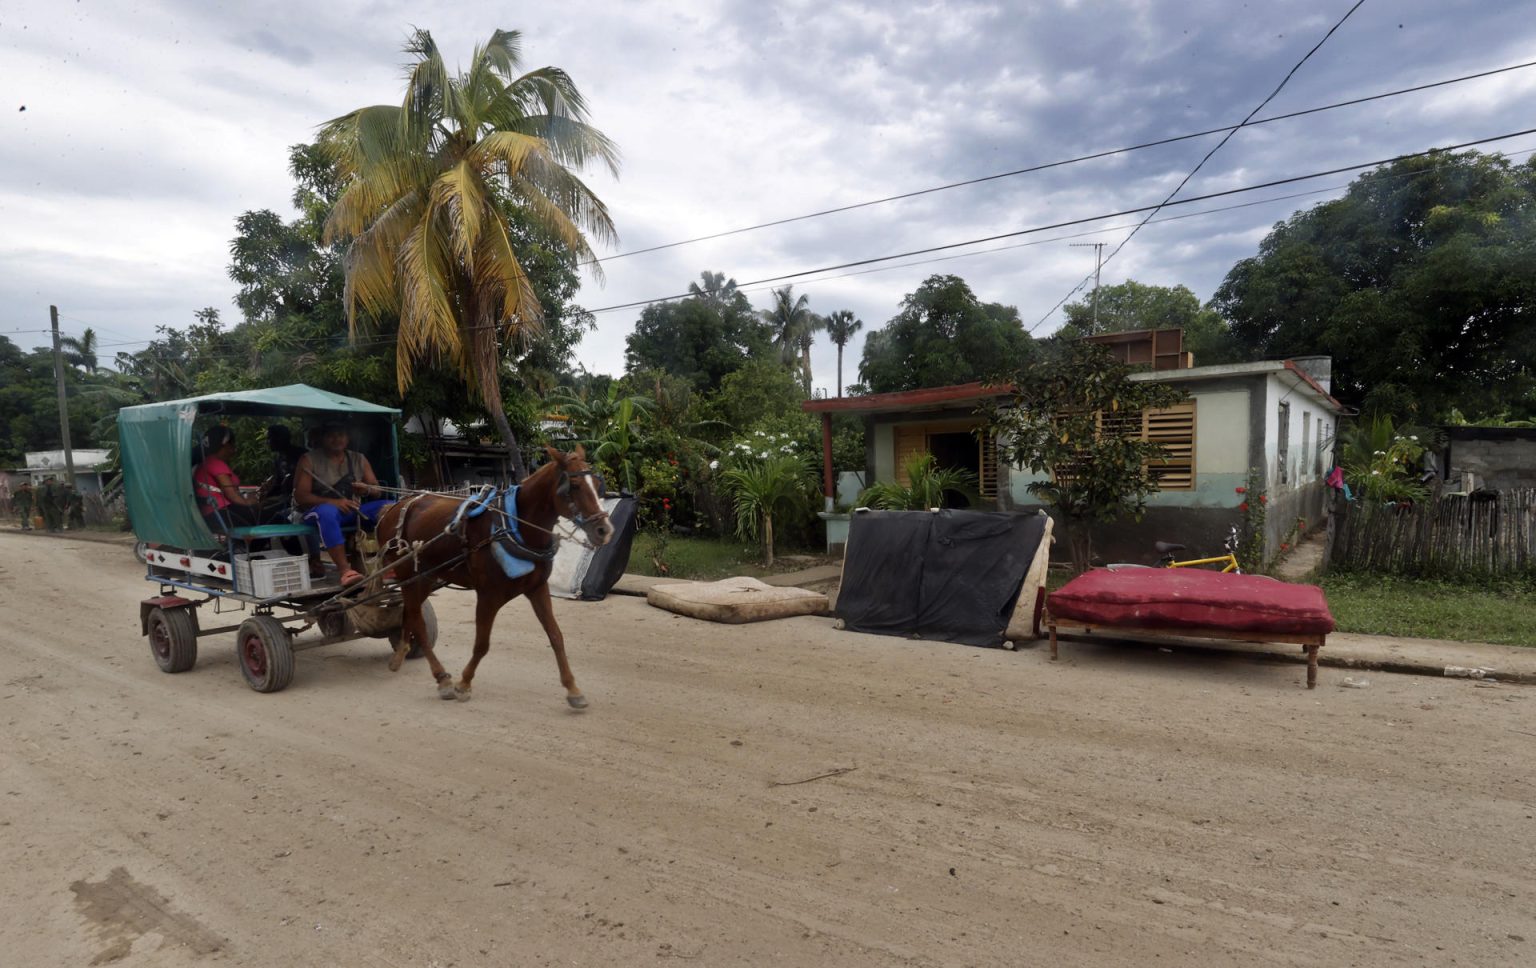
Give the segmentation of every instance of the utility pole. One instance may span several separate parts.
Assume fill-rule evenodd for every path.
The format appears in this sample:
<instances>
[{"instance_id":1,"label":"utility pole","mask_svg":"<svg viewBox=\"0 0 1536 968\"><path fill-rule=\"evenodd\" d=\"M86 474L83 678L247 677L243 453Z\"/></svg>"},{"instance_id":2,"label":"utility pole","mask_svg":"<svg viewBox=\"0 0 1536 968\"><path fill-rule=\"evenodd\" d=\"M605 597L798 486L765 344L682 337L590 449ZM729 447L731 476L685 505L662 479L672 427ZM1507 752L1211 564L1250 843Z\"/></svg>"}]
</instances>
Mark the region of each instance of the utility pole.
<instances>
[{"instance_id":1,"label":"utility pole","mask_svg":"<svg viewBox=\"0 0 1536 968\"><path fill-rule=\"evenodd\" d=\"M1100 274L1102 266L1102 251L1106 243L1098 242L1094 243L1070 243L1068 247L1092 247L1096 249L1096 267L1094 275L1094 287L1092 301L1092 310L1093 314L1091 334L1097 334L1098 326L1098 300L1100 284Z\"/></svg>"},{"instance_id":2,"label":"utility pole","mask_svg":"<svg viewBox=\"0 0 1536 968\"><path fill-rule=\"evenodd\" d=\"M50 304L51 329L61 437L65 460L67 477L65 483L72 486L75 482L75 476L68 419L67 402L59 328L57 307Z\"/></svg>"}]
</instances>

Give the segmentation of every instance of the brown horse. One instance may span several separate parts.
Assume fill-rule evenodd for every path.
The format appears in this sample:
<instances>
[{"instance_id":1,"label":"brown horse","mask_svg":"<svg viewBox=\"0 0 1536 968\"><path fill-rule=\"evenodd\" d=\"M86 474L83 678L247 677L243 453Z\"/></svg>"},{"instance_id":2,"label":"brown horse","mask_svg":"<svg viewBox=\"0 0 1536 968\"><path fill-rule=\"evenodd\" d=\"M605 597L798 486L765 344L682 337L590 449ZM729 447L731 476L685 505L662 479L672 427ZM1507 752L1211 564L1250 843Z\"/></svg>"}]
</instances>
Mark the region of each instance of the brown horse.
<instances>
[{"instance_id":1,"label":"brown horse","mask_svg":"<svg viewBox=\"0 0 1536 968\"><path fill-rule=\"evenodd\" d=\"M476 667L488 651L495 617L504 604L522 594L528 599L554 651L569 706L580 709L588 705L570 670L547 584L555 548L554 526L560 516L574 521L594 545L602 546L615 532L602 506L582 447L569 455L548 447L549 462L527 478L516 493L516 533L498 495L487 510L474 517L459 514L465 499L430 494L406 498L384 511L376 532L401 586L404 603L402 634L389 668L397 672L413 642L421 647L443 699L469 700ZM436 656L422 617L422 604L436 587L447 584L465 586L476 591L476 631L473 654L456 685ZM510 579L498 559L507 555L534 565L527 574ZM495 553L499 544L505 553Z\"/></svg>"}]
</instances>

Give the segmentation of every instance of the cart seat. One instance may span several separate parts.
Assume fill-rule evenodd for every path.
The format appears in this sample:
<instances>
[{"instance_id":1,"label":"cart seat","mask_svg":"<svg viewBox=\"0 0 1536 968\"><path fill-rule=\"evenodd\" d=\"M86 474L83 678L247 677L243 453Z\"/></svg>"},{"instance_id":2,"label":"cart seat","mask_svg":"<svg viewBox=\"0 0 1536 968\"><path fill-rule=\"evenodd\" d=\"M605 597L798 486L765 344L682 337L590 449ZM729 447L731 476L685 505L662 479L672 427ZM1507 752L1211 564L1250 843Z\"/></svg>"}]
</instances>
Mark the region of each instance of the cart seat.
<instances>
[{"instance_id":1,"label":"cart seat","mask_svg":"<svg viewBox=\"0 0 1536 968\"><path fill-rule=\"evenodd\" d=\"M310 536L314 534L314 530L310 525L292 524L269 524L253 526L239 526L228 529L228 533L231 538L244 540L270 538Z\"/></svg>"}]
</instances>

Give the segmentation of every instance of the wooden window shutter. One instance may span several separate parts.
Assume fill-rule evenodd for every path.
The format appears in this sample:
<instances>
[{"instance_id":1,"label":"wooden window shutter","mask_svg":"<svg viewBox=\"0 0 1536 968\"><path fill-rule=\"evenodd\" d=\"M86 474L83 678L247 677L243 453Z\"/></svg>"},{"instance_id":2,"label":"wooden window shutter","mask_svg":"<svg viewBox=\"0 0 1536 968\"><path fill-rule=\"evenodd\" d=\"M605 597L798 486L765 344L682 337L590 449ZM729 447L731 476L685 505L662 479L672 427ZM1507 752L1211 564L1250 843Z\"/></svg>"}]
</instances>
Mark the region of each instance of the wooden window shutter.
<instances>
[{"instance_id":1,"label":"wooden window shutter","mask_svg":"<svg viewBox=\"0 0 1536 968\"><path fill-rule=\"evenodd\" d=\"M901 486L910 486L911 482L906 470L907 463L914 457L926 452L928 448L926 428L921 425L895 426L894 444L895 478Z\"/></svg>"},{"instance_id":2,"label":"wooden window shutter","mask_svg":"<svg viewBox=\"0 0 1536 968\"><path fill-rule=\"evenodd\" d=\"M983 431L979 443L979 493L983 499L996 499L998 492L998 465L996 437L990 433Z\"/></svg>"},{"instance_id":3,"label":"wooden window shutter","mask_svg":"<svg viewBox=\"0 0 1536 968\"><path fill-rule=\"evenodd\" d=\"M1191 400L1165 409L1148 411L1145 415L1144 440L1164 446L1165 452L1164 459L1150 461L1149 471L1161 490L1193 490L1195 486L1195 401Z\"/></svg>"}]
</instances>

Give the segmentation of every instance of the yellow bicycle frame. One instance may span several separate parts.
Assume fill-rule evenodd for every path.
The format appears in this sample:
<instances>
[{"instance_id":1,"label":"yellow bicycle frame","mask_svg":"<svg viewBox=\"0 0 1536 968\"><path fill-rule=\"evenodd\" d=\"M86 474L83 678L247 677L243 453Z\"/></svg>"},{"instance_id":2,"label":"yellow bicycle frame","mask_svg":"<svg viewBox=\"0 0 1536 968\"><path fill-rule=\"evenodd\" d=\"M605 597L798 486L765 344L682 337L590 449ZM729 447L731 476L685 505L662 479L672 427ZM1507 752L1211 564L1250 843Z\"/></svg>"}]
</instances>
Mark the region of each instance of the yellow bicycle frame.
<instances>
[{"instance_id":1,"label":"yellow bicycle frame","mask_svg":"<svg viewBox=\"0 0 1536 968\"><path fill-rule=\"evenodd\" d=\"M1182 561L1170 561L1165 566L1171 568L1182 568L1225 563L1225 567L1221 568L1221 573L1229 573L1239 570L1239 565L1233 553L1221 556Z\"/></svg>"}]
</instances>

